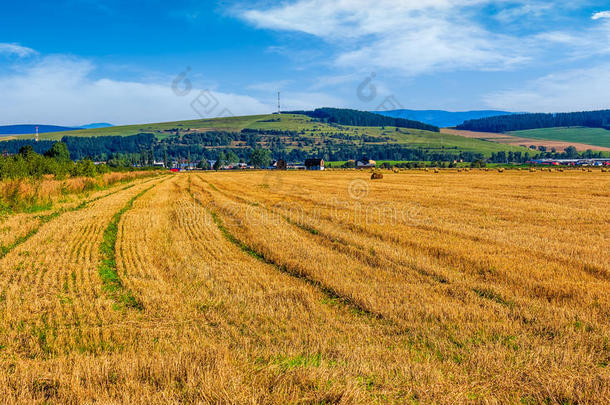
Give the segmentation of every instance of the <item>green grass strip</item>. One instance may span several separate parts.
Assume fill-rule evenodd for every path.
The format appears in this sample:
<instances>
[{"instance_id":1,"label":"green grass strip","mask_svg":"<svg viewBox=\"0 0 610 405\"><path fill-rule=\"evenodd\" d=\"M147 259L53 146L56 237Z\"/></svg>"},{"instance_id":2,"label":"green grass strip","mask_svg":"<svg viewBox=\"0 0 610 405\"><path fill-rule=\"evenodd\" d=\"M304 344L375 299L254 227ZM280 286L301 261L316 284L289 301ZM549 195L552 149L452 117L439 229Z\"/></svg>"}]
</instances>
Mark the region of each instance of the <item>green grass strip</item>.
<instances>
[{"instance_id":1,"label":"green grass strip","mask_svg":"<svg viewBox=\"0 0 610 405\"><path fill-rule=\"evenodd\" d=\"M98 269L98 273L102 282L102 288L115 302L114 310L120 310L126 308L130 308L140 310L144 309L143 305L123 284L118 272L116 262L116 244L118 232L118 225L123 214L132 208L135 201L155 186L153 185L131 198L123 208L114 214L103 235L103 240L100 246L101 261Z\"/></svg>"},{"instance_id":2,"label":"green grass strip","mask_svg":"<svg viewBox=\"0 0 610 405\"><path fill-rule=\"evenodd\" d=\"M325 285L318 281L288 267L277 263L258 252L234 236L226 227L216 212L208 209L217 227L225 238L230 242L238 247L247 254L264 263L272 266L281 272L301 280L315 287L330 299L334 303L342 303L350 308L356 314L378 319L385 319L382 314L374 312L364 307L350 298L342 295L332 288Z\"/></svg>"},{"instance_id":3,"label":"green grass strip","mask_svg":"<svg viewBox=\"0 0 610 405\"><path fill-rule=\"evenodd\" d=\"M18 238L10 244L6 245L0 245L0 259L4 258L9 253L18 246L24 243L36 234L42 227L45 224L67 212L72 212L80 210L101 199L107 197L120 191L126 190L135 186L134 183L123 188L93 199L84 201L77 206L70 208L62 208L50 214L37 216L40 222L37 227L31 230L26 234Z\"/></svg>"}]
</instances>

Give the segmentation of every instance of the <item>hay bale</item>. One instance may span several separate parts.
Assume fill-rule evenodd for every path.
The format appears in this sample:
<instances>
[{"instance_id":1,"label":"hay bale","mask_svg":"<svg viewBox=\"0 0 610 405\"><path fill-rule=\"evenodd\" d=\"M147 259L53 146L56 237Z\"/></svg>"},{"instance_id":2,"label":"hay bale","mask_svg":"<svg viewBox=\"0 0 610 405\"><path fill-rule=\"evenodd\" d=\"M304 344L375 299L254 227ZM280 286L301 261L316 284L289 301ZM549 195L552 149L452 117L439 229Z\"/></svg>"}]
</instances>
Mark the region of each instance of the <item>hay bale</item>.
<instances>
[{"instance_id":1,"label":"hay bale","mask_svg":"<svg viewBox=\"0 0 610 405\"><path fill-rule=\"evenodd\" d=\"M383 179L383 174L378 172L373 172L371 176L371 178L372 180Z\"/></svg>"}]
</instances>

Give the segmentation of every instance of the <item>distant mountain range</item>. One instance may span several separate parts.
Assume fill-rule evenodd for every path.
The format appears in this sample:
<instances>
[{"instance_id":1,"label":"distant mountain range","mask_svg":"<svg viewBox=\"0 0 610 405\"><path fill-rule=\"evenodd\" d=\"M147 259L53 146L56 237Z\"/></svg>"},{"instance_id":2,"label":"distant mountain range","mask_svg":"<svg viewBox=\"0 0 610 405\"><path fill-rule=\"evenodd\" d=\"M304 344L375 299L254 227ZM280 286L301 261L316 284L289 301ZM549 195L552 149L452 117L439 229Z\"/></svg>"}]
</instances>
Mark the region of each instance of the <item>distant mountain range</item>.
<instances>
[{"instance_id":1,"label":"distant mountain range","mask_svg":"<svg viewBox=\"0 0 610 405\"><path fill-rule=\"evenodd\" d=\"M373 111L378 114L395 118L400 118L418 121L439 127L453 127L459 125L468 120L485 118L495 116L516 114L511 112L490 110L455 112L440 110L417 110L399 109L401 110L381 111Z\"/></svg>"},{"instance_id":2,"label":"distant mountain range","mask_svg":"<svg viewBox=\"0 0 610 405\"><path fill-rule=\"evenodd\" d=\"M106 123L91 123L93 124L88 124L78 127L69 127L50 125L38 125L32 124L14 125L0 126L0 136L14 135L33 134L36 132L36 127L38 127L38 131L40 134L45 133L60 132L77 130L82 129L91 129L109 127L113 125Z\"/></svg>"},{"instance_id":3,"label":"distant mountain range","mask_svg":"<svg viewBox=\"0 0 610 405\"><path fill-rule=\"evenodd\" d=\"M102 128L111 127L114 125L107 123L90 123L92 124L88 124L80 126L80 128L85 129L93 129Z\"/></svg>"}]
</instances>

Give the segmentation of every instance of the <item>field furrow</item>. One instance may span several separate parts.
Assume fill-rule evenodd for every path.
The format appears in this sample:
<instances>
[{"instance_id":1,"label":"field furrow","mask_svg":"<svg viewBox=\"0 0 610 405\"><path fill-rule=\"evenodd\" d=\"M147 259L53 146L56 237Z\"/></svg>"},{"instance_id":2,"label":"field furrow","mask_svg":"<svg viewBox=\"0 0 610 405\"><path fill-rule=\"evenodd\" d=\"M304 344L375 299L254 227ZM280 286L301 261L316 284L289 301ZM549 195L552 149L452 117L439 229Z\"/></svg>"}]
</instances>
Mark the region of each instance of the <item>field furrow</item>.
<instances>
[{"instance_id":1,"label":"field furrow","mask_svg":"<svg viewBox=\"0 0 610 405\"><path fill-rule=\"evenodd\" d=\"M323 173L264 171L180 174L136 182L48 220L28 239L12 248L0 261L0 395L6 402L120 403L606 403L610 397L610 281L608 277L610 178L598 173L540 173L471 171L467 173L384 173L384 179L372 182L365 173L352 171Z\"/></svg>"},{"instance_id":2,"label":"field furrow","mask_svg":"<svg viewBox=\"0 0 610 405\"><path fill-rule=\"evenodd\" d=\"M74 317L80 322L89 323L99 322L99 315L108 311L107 299L99 294L100 280L90 276L97 273L98 258L91 253L99 248L101 234L114 209L122 204L145 186L140 180L134 187L113 192L77 210L70 210L42 226L36 234L5 256L1 261L0 285L6 292L2 305L2 340L9 342L22 341L19 346L8 345L3 349L7 353L17 352L28 353L32 356L50 356L75 345L71 331ZM73 289L70 289L69 279L74 280ZM79 308L72 308L78 298ZM16 278L8 276L12 272L18 274Z\"/></svg>"}]
</instances>

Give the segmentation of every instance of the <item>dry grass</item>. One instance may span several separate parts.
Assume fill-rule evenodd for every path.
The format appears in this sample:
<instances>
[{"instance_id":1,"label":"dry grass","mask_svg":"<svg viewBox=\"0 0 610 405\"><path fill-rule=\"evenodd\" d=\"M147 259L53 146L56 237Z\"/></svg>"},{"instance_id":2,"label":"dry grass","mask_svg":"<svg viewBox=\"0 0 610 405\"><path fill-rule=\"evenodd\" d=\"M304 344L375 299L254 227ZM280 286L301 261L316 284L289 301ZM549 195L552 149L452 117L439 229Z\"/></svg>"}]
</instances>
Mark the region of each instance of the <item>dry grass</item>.
<instances>
[{"instance_id":1,"label":"dry grass","mask_svg":"<svg viewBox=\"0 0 610 405\"><path fill-rule=\"evenodd\" d=\"M37 234L0 260L0 395L6 402L239 403L543 403L607 403L609 399L610 239L610 176L600 172L471 171L385 172L383 181L370 181L370 173L344 172L296 173L220 173L180 175L143 182L104 197L80 210L66 213L44 225ZM104 232L117 213L121 212L116 241L116 268L123 287L142 305L137 308L118 306L105 291L98 272Z\"/></svg>"},{"instance_id":2,"label":"dry grass","mask_svg":"<svg viewBox=\"0 0 610 405\"><path fill-rule=\"evenodd\" d=\"M107 187L118 182L126 182L139 178L153 176L159 172L141 171L139 172L115 172L104 174L95 178L87 177L76 177L63 180L57 180L50 176L46 176L39 180L27 178L22 179L8 180L0 182L0 209L5 208L15 211L27 211L41 207L49 206L71 194L79 194Z\"/></svg>"},{"instance_id":3,"label":"dry grass","mask_svg":"<svg viewBox=\"0 0 610 405\"><path fill-rule=\"evenodd\" d=\"M0 183L0 188L4 190L5 201L7 195L13 195L13 208L20 208L26 211L10 215L3 213L0 217L0 259L12 245L34 232L45 222L64 212L75 208L87 201L98 199L123 187L125 183L130 183L137 179L150 177L159 174L150 172L131 172L129 173L112 173L102 176L97 179L85 178L76 178L65 181L56 181L49 177L40 182L34 182L30 180L11 181Z\"/></svg>"}]
</instances>

